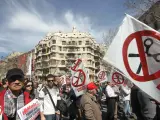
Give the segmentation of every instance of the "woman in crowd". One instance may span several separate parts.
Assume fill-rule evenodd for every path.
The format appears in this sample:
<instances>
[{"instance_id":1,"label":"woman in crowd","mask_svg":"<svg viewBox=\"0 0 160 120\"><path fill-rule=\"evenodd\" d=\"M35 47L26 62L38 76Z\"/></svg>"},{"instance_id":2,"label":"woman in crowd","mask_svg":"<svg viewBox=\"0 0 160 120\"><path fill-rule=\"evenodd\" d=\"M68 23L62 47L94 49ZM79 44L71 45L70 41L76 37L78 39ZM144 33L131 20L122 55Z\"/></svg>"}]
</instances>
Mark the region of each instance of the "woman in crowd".
<instances>
[{"instance_id":1,"label":"woman in crowd","mask_svg":"<svg viewBox=\"0 0 160 120\"><path fill-rule=\"evenodd\" d=\"M24 88L26 92L29 92L30 97L29 95L30 99L34 100L33 99L35 98L34 89L34 85L32 81L27 80L25 83L25 87L24 85L25 88Z\"/></svg>"}]
</instances>

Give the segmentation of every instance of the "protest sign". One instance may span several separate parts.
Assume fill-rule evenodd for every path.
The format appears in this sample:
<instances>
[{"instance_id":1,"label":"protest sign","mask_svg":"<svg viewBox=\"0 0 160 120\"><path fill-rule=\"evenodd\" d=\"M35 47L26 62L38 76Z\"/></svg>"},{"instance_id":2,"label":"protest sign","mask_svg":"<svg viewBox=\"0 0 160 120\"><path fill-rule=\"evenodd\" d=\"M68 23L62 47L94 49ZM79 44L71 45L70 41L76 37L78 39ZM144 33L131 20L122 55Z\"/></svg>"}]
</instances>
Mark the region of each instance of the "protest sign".
<instances>
[{"instance_id":1,"label":"protest sign","mask_svg":"<svg viewBox=\"0 0 160 120\"><path fill-rule=\"evenodd\" d=\"M90 82L89 78L89 74L87 69L83 66L82 61L81 59L77 59L76 61L71 68L71 75L72 73L71 81L71 85L77 97L78 96L79 96L85 93L87 88L87 84Z\"/></svg>"},{"instance_id":2,"label":"protest sign","mask_svg":"<svg viewBox=\"0 0 160 120\"><path fill-rule=\"evenodd\" d=\"M66 84L66 76L64 75L60 77L60 80L63 86L64 85Z\"/></svg>"},{"instance_id":3,"label":"protest sign","mask_svg":"<svg viewBox=\"0 0 160 120\"><path fill-rule=\"evenodd\" d=\"M160 64L159 66L160 60L160 52L159 54L160 48L160 33L143 23L128 15L126 15L120 27L118 32L113 40L104 58L105 60L124 73L126 77L130 80L141 89L149 95L155 99L160 102L160 91L158 86L160 83Z\"/></svg>"},{"instance_id":4,"label":"protest sign","mask_svg":"<svg viewBox=\"0 0 160 120\"><path fill-rule=\"evenodd\" d=\"M107 81L108 80L107 77L106 71L102 70L100 70L97 74L98 80L102 83Z\"/></svg>"},{"instance_id":5,"label":"protest sign","mask_svg":"<svg viewBox=\"0 0 160 120\"><path fill-rule=\"evenodd\" d=\"M28 104L23 107L17 111L19 116L21 120L35 120L40 113L40 104L38 100L36 99L33 100Z\"/></svg>"}]
</instances>

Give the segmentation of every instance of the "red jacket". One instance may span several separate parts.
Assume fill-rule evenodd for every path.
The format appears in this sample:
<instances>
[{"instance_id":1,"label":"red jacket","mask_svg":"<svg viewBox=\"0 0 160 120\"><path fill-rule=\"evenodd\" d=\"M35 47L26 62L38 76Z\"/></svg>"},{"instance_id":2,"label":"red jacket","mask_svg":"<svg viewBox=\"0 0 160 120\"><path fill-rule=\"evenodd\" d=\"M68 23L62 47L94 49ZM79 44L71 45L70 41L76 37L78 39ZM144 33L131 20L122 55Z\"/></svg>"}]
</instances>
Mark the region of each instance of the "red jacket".
<instances>
[{"instance_id":1,"label":"red jacket","mask_svg":"<svg viewBox=\"0 0 160 120\"><path fill-rule=\"evenodd\" d=\"M4 96L6 92L6 90L4 90L0 92L0 117L1 117L1 113L3 117L3 120L8 120L8 118L6 114L4 112ZM24 101L25 105L29 103L30 101L31 103L31 99L29 97L29 93L28 92L24 92ZM1 119L1 118L0 118L0 119Z\"/></svg>"}]
</instances>

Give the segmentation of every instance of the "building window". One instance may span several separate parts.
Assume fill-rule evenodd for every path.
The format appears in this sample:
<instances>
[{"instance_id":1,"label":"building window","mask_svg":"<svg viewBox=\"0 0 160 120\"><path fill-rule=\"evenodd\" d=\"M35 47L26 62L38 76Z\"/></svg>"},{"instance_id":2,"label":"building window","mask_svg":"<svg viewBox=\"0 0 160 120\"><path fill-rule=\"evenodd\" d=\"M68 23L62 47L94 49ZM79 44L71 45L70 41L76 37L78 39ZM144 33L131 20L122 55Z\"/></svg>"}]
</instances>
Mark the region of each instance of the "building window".
<instances>
[{"instance_id":1,"label":"building window","mask_svg":"<svg viewBox=\"0 0 160 120\"><path fill-rule=\"evenodd\" d=\"M89 40L88 42L87 40L85 45L89 45Z\"/></svg>"},{"instance_id":2,"label":"building window","mask_svg":"<svg viewBox=\"0 0 160 120\"><path fill-rule=\"evenodd\" d=\"M78 57L81 58L81 54L78 54Z\"/></svg>"},{"instance_id":3,"label":"building window","mask_svg":"<svg viewBox=\"0 0 160 120\"><path fill-rule=\"evenodd\" d=\"M65 65L65 61L63 59L61 62L61 65Z\"/></svg>"},{"instance_id":4,"label":"building window","mask_svg":"<svg viewBox=\"0 0 160 120\"><path fill-rule=\"evenodd\" d=\"M56 46L52 46L52 50L56 50Z\"/></svg>"},{"instance_id":5,"label":"building window","mask_svg":"<svg viewBox=\"0 0 160 120\"><path fill-rule=\"evenodd\" d=\"M52 57L56 57L56 53L52 53L51 56Z\"/></svg>"},{"instance_id":6,"label":"building window","mask_svg":"<svg viewBox=\"0 0 160 120\"><path fill-rule=\"evenodd\" d=\"M83 51L85 51L85 48L83 48Z\"/></svg>"},{"instance_id":7,"label":"building window","mask_svg":"<svg viewBox=\"0 0 160 120\"><path fill-rule=\"evenodd\" d=\"M70 42L69 40L68 45L71 45L71 41Z\"/></svg>"},{"instance_id":8,"label":"building window","mask_svg":"<svg viewBox=\"0 0 160 120\"><path fill-rule=\"evenodd\" d=\"M67 51L67 48L63 47L63 51Z\"/></svg>"},{"instance_id":9,"label":"building window","mask_svg":"<svg viewBox=\"0 0 160 120\"><path fill-rule=\"evenodd\" d=\"M76 45L75 41L72 41L72 45Z\"/></svg>"},{"instance_id":10,"label":"building window","mask_svg":"<svg viewBox=\"0 0 160 120\"><path fill-rule=\"evenodd\" d=\"M56 60L52 60L50 63L51 65L55 65L56 64Z\"/></svg>"},{"instance_id":11,"label":"building window","mask_svg":"<svg viewBox=\"0 0 160 120\"><path fill-rule=\"evenodd\" d=\"M62 47L59 47L59 51L62 51Z\"/></svg>"},{"instance_id":12,"label":"building window","mask_svg":"<svg viewBox=\"0 0 160 120\"><path fill-rule=\"evenodd\" d=\"M56 40L52 40L52 44L56 44Z\"/></svg>"},{"instance_id":13,"label":"building window","mask_svg":"<svg viewBox=\"0 0 160 120\"><path fill-rule=\"evenodd\" d=\"M62 41L62 45L66 45L66 41Z\"/></svg>"},{"instance_id":14,"label":"building window","mask_svg":"<svg viewBox=\"0 0 160 120\"><path fill-rule=\"evenodd\" d=\"M91 58L91 55L89 54L87 54L87 58Z\"/></svg>"},{"instance_id":15,"label":"building window","mask_svg":"<svg viewBox=\"0 0 160 120\"><path fill-rule=\"evenodd\" d=\"M64 54L59 54L60 56L60 58L64 58Z\"/></svg>"},{"instance_id":16,"label":"building window","mask_svg":"<svg viewBox=\"0 0 160 120\"><path fill-rule=\"evenodd\" d=\"M79 45L82 45L82 41L79 41Z\"/></svg>"}]
</instances>

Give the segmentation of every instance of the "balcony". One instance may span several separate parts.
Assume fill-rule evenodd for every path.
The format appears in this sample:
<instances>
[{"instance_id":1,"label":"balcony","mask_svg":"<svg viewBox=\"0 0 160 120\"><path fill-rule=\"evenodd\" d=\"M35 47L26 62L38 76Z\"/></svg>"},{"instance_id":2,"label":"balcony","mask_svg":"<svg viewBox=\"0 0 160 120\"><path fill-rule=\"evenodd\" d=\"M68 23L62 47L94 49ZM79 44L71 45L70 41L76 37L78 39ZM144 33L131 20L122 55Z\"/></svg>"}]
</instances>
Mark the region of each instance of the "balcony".
<instances>
[{"instance_id":1,"label":"balcony","mask_svg":"<svg viewBox=\"0 0 160 120\"><path fill-rule=\"evenodd\" d=\"M69 56L69 55L64 58L68 59L76 59L76 56Z\"/></svg>"},{"instance_id":2,"label":"balcony","mask_svg":"<svg viewBox=\"0 0 160 120\"><path fill-rule=\"evenodd\" d=\"M88 42L84 44L87 46L92 46L94 44L92 43L88 43Z\"/></svg>"},{"instance_id":3,"label":"balcony","mask_svg":"<svg viewBox=\"0 0 160 120\"><path fill-rule=\"evenodd\" d=\"M94 65L88 64L86 64L85 67L91 68L95 68Z\"/></svg>"},{"instance_id":4,"label":"balcony","mask_svg":"<svg viewBox=\"0 0 160 120\"><path fill-rule=\"evenodd\" d=\"M34 68L37 70L39 70L43 68L39 66L38 66Z\"/></svg>"},{"instance_id":5,"label":"balcony","mask_svg":"<svg viewBox=\"0 0 160 120\"><path fill-rule=\"evenodd\" d=\"M96 69L100 69L100 65L96 65L95 68Z\"/></svg>"},{"instance_id":6,"label":"balcony","mask_svg":"<svg viewBox=\"0 0 160 120\"><path fill-rule=\"evenodd\" d=\"M53 67L57 67L57 64L50 64L49 66L50 68Z\"/></svg>"},{"instance_id":7,"label":"balcony","mask_svg":"<svg viewBox=\"0 0 160 120\"><path fill-rule=\"evenodd\" d=\"M69 49L68 52L77 52L77 50L73 49Z\"/></svg>"},{"instance_id":8,"label":"balcony","mask_svg":"<svg viewBox=\"0 0 160 120\"><path fill-rule=\"evenodd\" d=\"M77 47L77 43L67 43L66 45L70 47Z\"/></svg>"}]
</instances>

